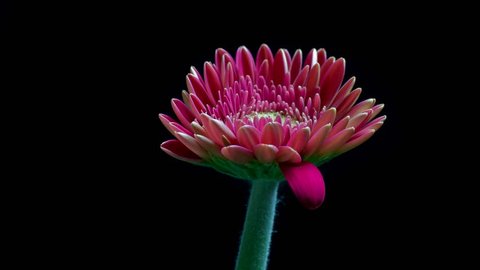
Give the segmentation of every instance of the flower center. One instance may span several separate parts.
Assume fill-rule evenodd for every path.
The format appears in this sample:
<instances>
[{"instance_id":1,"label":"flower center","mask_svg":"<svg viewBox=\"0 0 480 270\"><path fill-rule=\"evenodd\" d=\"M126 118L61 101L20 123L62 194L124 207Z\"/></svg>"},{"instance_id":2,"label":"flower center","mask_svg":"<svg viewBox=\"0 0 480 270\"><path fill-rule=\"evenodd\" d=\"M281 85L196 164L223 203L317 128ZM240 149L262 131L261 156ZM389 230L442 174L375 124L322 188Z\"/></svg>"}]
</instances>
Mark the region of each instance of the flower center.
<instances>
[{"instance_id":1,"label":"flower center","mask_svg":"<svg viewBox=\"0 0 480 270\"><path fill-rule=\"evenodd\" d=\"M283 125L287 124L293 127L297 125L300 122L293 117L289 115L285 115L285 111L268 111L258 112L254 111L256 112L251 112L250 114L243 116L246 118L250 121L255 121L255 118L260 119L264 118L268 122L274 121L278 122Z\"/></svg>"}]
</instances>

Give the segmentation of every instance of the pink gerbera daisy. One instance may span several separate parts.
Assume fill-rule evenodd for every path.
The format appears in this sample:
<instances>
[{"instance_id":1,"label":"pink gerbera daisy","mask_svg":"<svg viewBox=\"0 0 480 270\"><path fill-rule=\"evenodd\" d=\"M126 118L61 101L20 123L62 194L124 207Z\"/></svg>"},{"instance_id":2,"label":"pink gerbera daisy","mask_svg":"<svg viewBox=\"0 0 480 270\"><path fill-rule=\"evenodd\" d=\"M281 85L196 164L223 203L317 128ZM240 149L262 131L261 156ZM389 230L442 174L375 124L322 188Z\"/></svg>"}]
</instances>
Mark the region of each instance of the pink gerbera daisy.
<instances>
[{"instance_id":1,"label":"pink gerbera daisy","mask_svg":"<svg viewBox=\"0 0 480 270\"><path fill-rule=\"evenodd\" d=\"M160 113L160 120L176 139L165 141L160 148L175 158L192 163L208 166L234 177L257 181L281 181L286 179L300 202L307 208L316 208L323 202L325 193L323 178L317 167L329 160L360 145L372 136L383 124L386 116L376 117L385 105L375 105L375 99L368 99L356 104L362 90L358 88L354 89L355 76L342 85L345 72L345 62L343 58L328 57L324 49L312 49L304 60L301 50L297 50L292 57L286 49L279 49L274 56L266 44L259 48L255 59L246 47L239 47L235 58L223 49L216 49L215 63L205 62L202 74L193 67L187 77L188 92L182 91L183 101L173 98L171 103L178 120Z\"/></svg>"}]
</instances>

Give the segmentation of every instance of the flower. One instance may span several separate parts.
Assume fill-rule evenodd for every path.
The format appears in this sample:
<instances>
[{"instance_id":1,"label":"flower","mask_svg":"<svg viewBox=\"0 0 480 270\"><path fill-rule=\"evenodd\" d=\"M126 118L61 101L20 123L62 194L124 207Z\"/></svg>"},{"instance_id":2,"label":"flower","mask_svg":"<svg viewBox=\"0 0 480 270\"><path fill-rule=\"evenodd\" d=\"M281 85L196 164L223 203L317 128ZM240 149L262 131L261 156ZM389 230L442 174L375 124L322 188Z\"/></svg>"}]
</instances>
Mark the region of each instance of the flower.
<instances>
[{"instance_id":1,"label":"flower","mask_svg":"<svg viewBox=\"0 0 480 270\"><path fill-rule=\"evenodd\" d=\"M205 62L202 75L194 66L186 78L188 90L182 92L183 101L173 98L170 103L179 121L160 113L160 120L176 139L166 141L161 144L161 149L175 158L192 163L211 167L221 172L238 178L259 181L281 181L286 179L296 196L305 207L313 209L319 207L324 200L325 190L323 178L317 167L333 158L358 146L371 137L383 124L386 116L376 117L385 105L375 105L375 99L368 99L356 104L362 90L358 88L353 90L355 76L342 85L345 73L345 62L343 58L328 57L324 49L312 49L304 60L300 49L291 57L287 49L279 49L274 56L266 44L259 48L255 59L245 46L239 47L235 58L223 49L216 49L215 63Z\"/></svg>"}]
</instances>

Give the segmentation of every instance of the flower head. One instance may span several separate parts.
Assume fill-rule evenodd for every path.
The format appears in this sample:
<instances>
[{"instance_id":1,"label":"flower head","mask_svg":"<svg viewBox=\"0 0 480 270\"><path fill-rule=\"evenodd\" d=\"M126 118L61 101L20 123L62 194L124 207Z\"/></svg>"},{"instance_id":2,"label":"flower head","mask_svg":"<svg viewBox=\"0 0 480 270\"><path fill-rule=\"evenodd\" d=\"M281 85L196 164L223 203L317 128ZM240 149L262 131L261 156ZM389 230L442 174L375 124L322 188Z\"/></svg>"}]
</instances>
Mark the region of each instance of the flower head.
<instances>
[{"instance_id":1,"label":"flower head","mask_svg":"<svg viewBox=\"0 0 480 270\"><path fill-rule=\"evenodd\" d=\"M216 49L215 63L205 62L202 75L194 66L186 77L188 91L182 91L182 100L172 99L171 103L178 121L161 113L160 120L176 139L165 141L160 148L175 158L192 163L211 167L221 172L238 178L262 181L281 181L285 178L302 204L309 208L316 208L323 202L325 191L323 178L317 167L329 160L360 145L372 136L382 125L386 116L376 117L383 108L383 104L375 105L375 98L356 103L362 90L358 88L353 90L355 76L342 85L345 72L345 59L327 58L326 50L312 49L303 60L302 50L297 50L292 57L286 49L279 49L274 56L267 45L261 45L255 58L245 46L239 47L234 58L224 49Z\"/></svg>"}]
</instances>

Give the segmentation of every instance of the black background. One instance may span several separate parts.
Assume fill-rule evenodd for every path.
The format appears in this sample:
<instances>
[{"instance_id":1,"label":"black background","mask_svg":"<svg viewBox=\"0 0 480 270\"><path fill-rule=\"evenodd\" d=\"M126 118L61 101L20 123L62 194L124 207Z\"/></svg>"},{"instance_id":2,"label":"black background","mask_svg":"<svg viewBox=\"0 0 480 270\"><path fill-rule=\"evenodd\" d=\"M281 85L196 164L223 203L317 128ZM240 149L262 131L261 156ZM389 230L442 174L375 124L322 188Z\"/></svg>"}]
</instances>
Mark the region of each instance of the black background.
<instances>
[{"instance_id":1,"label":"black background","mask_svg":"<svg viewBox=\"0 0 480 270\"><path fill-rule=\"evenodd\" d=\"M185 77L191 65L201 68L204 61L213 61L215 48L222 47L234 54L238 46L245 45L254 53L263 42L273 50L286 47L292 54L299 47L305 54L312 48L325 48L329 56L344 57L347 62L346 77L357 76L356 86L363 88L361 100L373 97L386 105L383 113L388 116L384 126L366 143L322 166L327 188L326 203L318 210L310 211L301 207L286 184L281 185L269 269L321 269L328 265L339 267L353 264L359 267L424 266L452 261L465 225L459 218L466 208L463 201L450 199L462 197L461 190L437 175L446 152L439 152L438 141L445 147L445 141L431 132L450 115L438 111L437 106L448 111L448 107L439 101L440 78L447 78L451 67L443 62L447 57L448 43L455 39L437 18L424 19L424 10L381 6L381 12L346 12L342 9L328 9L322 5L301 6L299 10L283 6L276 8L250 7L200 11L199 7L184 3L186 7L171 9L160 5L122 4L63 10L61 20L54 20L55 30L33 43L46 45L52 54L38 53L46 58L58 54L56 83L69 93L61 92L62 126L72 125L61 132L70 140L58 135L70 157L59 156L55 171L62 179L61 184L49 186L57 198L51 199L52 213L62 221L51 226L60 239L57 243L70 264L126 265L141 269L151 265L161 269L233 269L248 198L249 183L173 159L159 149L160 143L172 137L158 120L158 112L173 115L169 100L186 88ZM449 226L453 219L458 224Z\"/></svg>"},{"instance_id":2,"label":"black background","mask_svg":"<svg viewBox=\"0 0 480 270\"><path fill-rule=\"evenodd\" d=\"M113 21L102 26L107 28L95 33L101 41L100 63L108 78L104 89L110 89L112 97L108 102L119 108L108 112L106 122L115 123L118 132L105 140L117 142L113 150L107 149L108 157L115 156L109 170L100 186L96 199L101 201L95 208L99 227L94 230L105 237L105 250L115 249L126 255L113 259L136 264L176 265L173 269L193 268L233 269L248 196L249 185L208 169L196 167L170 158L159 149L159 144L171 137L158 120L158 112L172 114L170 99L180 97L181 90L185 88L185 76L191 65L201 68L203 61L213 60L215 48L222 47L233 53L239 45L247 45L254 53L261 43L267 43L272 49L287 48L292 52L299 47L306 53L311 48L326 48L329 55L347 58L347 77L357 76L357 85L364 89L362 99L373 97L386 105L384 112L388 118L383 128L364 145L322 166L327 186L326 204L314 212L302 209L286 184L281 187L270 260L270 269L316 269L328 265L342 266L353 262L359 266L374 266L428 264L445 250L444 243L449 234L437 232L438 224L452 213L437 207L445 198L438 180L420 176L429 173L422 161L428 155L429 137L418 117L418 111L425 110L425 70L424 66L429 58L433 32L429 25L405 26L390 14L372 18L367 22L359 15L352 15L348 24L342 23L343 18L306 18L298 15L281 19L274 15L265 20L254 14L223 16L214 12L199 17L179 16L175 19L167 19L153 12L140 9L131 13L118 25ZM179 26L178 21L187 22L188 26ZM436 255L425 254L428 249ZM219 25L228 25L225 31Z\"/></svg>"},{"instance_id":3,"label":"black background","mask_svg":"<svg viewBox=\"0 0 480 270\"><path fill-rule=\"evenodd\" d=\"M118 144L119 152L128 153L121 164L112 168L120 178L112 180L103 194L107 194L104 211L99 212L100 218L115 221L103 230L107 234L115 234L119 246L128 250L126 260L130 260L133 252L141 257L133 261L163 265L175 264L175 269L198 267L212 269L233 269L248 196L249 185L208 169L196 167L170 158L159 149L159 143L171 137L158 120L158 112L172 114L170 98L180 98L180 91L185 88L185 76L191 64L201 69L204 60L213 60L215 48L222 47L233 53L239 45L246 45L254 52L261 43L267 43L272 49L287 48L292 52L300 47L306 54L310 48L326 48L329 55L347 58L347 77L358 76L357 85L364 89L362 99L373 97L386 105L384 112L388 117L385 126L369 141L357 149L334 160L321 168L326 179L327 197L325 204L315 212L302 209L286 184L282 186L270 259L270 269L316 269L326 265L342 265L354 262L360 266L410 265L418 259L429 261L423 249L434 247L441 242L431 230L437 216L431 188L426 179L414 180L417 154L421 155L418 141L424 136L417 131L415 140L412 135L416 123L411 123L419 104L411 98L422 90L416 82L422 72L412 66L427 49L425 43L408 33L410 29L392 25L387 28L377 20L371 23L359 22L361 18L353 19L351 24L345 26L326 20L316 24L315 20L305 20L291 25L274 20L265 23L247 15L243 18L223 18L232 26L223 31L215 22L185 18L178 20L189 20L189 27L174 27L175 21L158 23L157 18L144 18L139 14L134 17L133 29L127 29L112 46L117 55L113 59L120 73L112 78L121 89L125 99L121 115L112 111L112 118L120 118L122 138L127 140ZM242 24L243 19L251 22Z\"/></svg>"}]
</instances>

